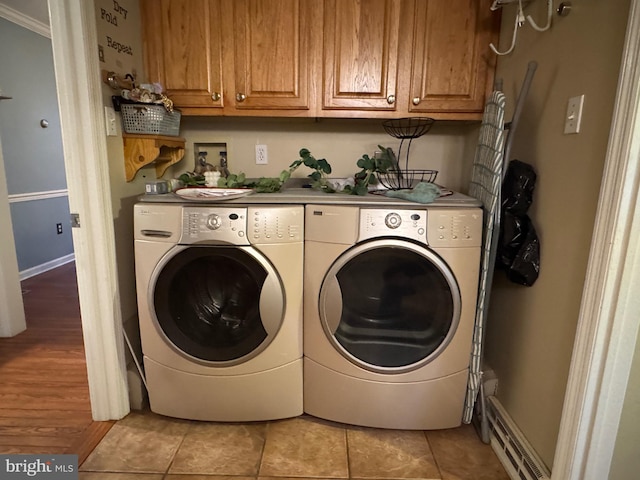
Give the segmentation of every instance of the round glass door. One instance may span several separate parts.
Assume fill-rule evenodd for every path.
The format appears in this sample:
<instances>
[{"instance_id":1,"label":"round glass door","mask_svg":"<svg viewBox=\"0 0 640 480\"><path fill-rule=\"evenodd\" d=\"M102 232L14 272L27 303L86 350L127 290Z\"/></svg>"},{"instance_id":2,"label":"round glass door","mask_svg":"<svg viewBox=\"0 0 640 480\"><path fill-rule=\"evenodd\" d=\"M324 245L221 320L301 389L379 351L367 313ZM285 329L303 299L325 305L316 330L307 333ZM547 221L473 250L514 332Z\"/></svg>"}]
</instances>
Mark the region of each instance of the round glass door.
<instances>
[{"instance_id":1,"label":"round glass door","mask_svg":"<svg viewBox=\"0 0 640 480\"><path fill-rule=\"evenodd\" d=\"M244 247L208 246L177 247L179 253L169 255L156 269L155 280L149 293L152 310L155 314L157 325L171 344L179 353L207 362L233 364L248 360L264 349L279 329L284 315L284 291L275 271L269 262L252 249Z\"/></svg>"},{"instance_id":2,"label":"round glass door","mask_svg":"<svg viewBox=\"0 0 640 480\"><path fill-rule=\"evenodd\" d=\"M456 330L460 316L460 292L452 272L438 255L422 246L404 240L386 239L367 242L353 247L336 260L326 275L320 291L320 316L325 332L336 348L352 362L371 371L395 373L415 369L435 359L451 340Z\"/></svg>"}]
</instances>

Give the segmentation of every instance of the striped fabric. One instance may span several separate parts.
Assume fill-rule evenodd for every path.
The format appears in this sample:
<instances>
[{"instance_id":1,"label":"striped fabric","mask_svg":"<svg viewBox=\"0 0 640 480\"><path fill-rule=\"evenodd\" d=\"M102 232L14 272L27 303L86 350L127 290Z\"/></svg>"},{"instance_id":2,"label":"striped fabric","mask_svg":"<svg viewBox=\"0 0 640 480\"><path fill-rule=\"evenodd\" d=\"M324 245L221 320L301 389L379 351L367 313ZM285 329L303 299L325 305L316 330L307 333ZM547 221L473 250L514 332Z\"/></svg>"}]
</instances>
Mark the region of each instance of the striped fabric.
<instances>
[{"instance_id":1,"label":"striped fabric","mask_svg":"<svg viewBox=\"0 0 640 480\"><path fill-rule=\"evenodd\" d=\"M482 363L485 320L488 312L489 297L495 261L500 219L500 196L503 166L503 160L505 135L504 124L505 94L495 90L486 103L473 165L469 194L482 202L484 213L484 229L479 286L470 367L463 422L470 424L482 377Z\"/></svg>"}]
</instances>

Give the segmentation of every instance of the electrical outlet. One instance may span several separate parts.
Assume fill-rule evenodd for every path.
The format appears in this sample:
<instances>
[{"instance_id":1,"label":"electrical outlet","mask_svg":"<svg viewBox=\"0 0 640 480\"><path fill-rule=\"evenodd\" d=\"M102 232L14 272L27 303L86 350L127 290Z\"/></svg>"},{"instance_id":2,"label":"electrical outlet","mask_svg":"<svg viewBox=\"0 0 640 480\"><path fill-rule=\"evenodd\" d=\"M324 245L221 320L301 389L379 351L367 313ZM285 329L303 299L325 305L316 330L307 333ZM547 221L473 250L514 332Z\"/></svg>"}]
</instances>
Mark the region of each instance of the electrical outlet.
<instances>
[{"instance_id":1,"label":"electrical outlet","mask_svg":"<svg viewBox=\"0 0 640 480\"><path fill-rule=\"evenodd\" d=\"M256 153L256 164L262 164L260 165L268 164L267 145L261 144L263 145L256 145L255 149Z\"/></svg>"},{"instance_id":2,"label":"electrical outlet","mask_svg":"<svg viewBox=\"0 0 640 480\"><path fill-rule=\"evenodd\" d=\"M56 226L57 230L57 234L62 234L63 232L62 225L61 223L57 223Z\"/></svg>"},{"instance_id":3,"label":"electrical outlet","mask_svg":"<svg viewBox=\"0 0 640 480\"><path fill-rule=\"evenodd\" d=\"M584 99L584 95L573 97L571 97L568 102L567 111L565 121L564 134L576 134L580 132L580 128Z\"/></svg>"}]
</instances>

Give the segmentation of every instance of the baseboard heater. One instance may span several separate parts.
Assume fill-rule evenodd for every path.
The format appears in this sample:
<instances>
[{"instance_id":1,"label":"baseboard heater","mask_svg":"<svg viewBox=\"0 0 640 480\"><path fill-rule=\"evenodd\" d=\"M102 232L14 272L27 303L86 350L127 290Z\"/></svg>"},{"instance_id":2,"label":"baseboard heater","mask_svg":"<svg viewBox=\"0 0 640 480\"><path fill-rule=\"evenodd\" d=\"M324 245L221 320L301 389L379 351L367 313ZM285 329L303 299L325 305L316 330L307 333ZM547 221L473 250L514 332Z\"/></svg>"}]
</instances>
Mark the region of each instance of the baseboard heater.
<instances>
[{"instance_id":1,"label":"baseboard heater","mask_svg":"<svg viewBox=\"0 0 640 480\"><path fill-rule=\"evenodd\" d=\"M487 396L487 414L490 430L491 446L512 479L517 480L550 480L550 473L503 407L495 396Z\"/></svg>"}]
</instances>

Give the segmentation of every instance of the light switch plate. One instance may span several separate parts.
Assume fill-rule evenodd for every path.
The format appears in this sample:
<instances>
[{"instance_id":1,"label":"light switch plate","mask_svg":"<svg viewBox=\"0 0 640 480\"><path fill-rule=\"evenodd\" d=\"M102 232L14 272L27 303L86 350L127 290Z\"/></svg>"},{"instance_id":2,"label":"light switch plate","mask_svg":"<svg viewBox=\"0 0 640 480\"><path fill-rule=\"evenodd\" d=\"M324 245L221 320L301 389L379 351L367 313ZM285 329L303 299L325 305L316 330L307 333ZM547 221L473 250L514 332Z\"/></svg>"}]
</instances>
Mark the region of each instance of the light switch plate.
<instances>
[{"instance_id":1,"label":"light switch plate","mask_svg":"<svg viewBox=\"0 0 640 480\"><path fill-rule=\"evenodd\" d=\"M105 111L106 133L107 136L117 136L116 117L114 108L109 106L104 106Z\"/></svg>"},{"instance_id":2,"label":"light switch plate","mask_svg":"<svg viewBox=\"0 0 640 480\"><path fill-rule=\"evenodd\" d=\"M565 134L576 134L580 132L580 128L584 99L584 95L573 97L571 97L568 102L564 131Z\"/></svg>"}]
</instances>

